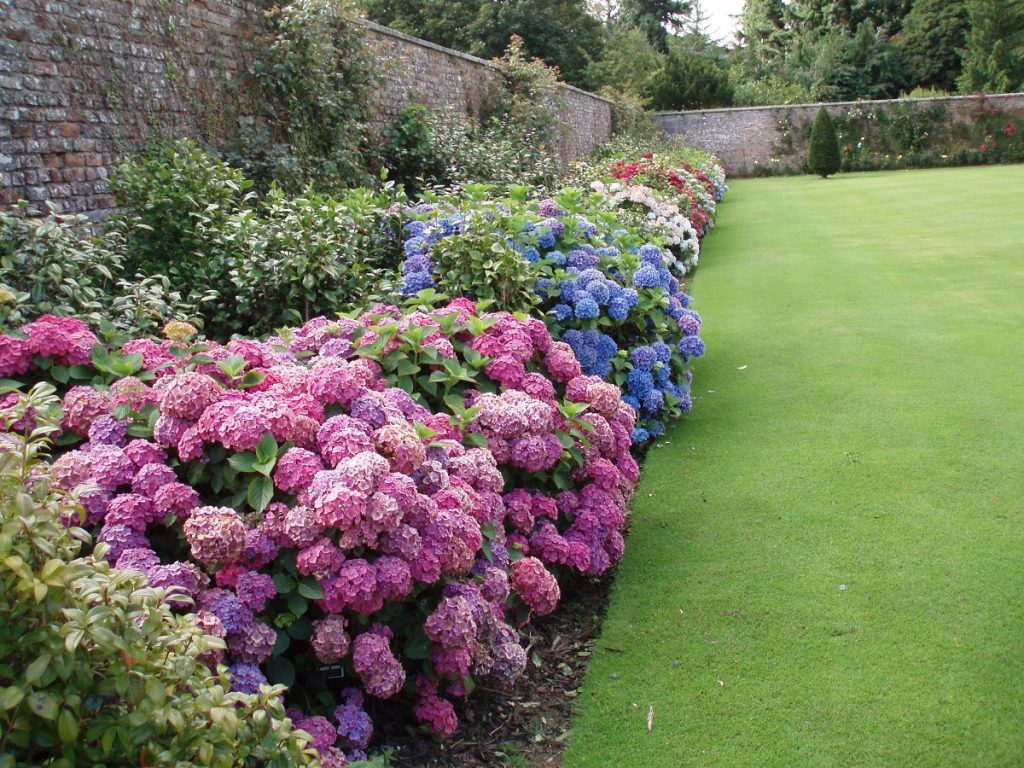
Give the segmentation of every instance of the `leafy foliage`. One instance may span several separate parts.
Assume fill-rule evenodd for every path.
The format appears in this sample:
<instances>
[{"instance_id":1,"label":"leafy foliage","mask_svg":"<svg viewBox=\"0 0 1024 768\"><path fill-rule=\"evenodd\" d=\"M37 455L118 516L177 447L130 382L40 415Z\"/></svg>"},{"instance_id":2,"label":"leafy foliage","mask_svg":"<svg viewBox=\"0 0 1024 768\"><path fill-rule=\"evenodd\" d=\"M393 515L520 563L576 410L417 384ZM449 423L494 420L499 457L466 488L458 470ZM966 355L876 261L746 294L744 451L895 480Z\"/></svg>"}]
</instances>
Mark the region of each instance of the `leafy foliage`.
<instances>
[{"instance_id":1,"label":"leafy foliage","mask_svg":"<svg viewBox=\"0 0 1024 768\"><path fill-rule=\"evenodd\" d=\"M953 90L961 70L961 59L960 50L964 48L969 21L965 3L961 0L916 0L904 21L900 45L903 51L909 81L917 85L949 91Z\"/></svg>"},{"instance_id":2,"label":"leafy foliage","mask_svg":"<svg viewBox=\"0 0 1024 768\"><path fill-rule=\"evenodd\" d=\"M1024 87L1024 3L1019 0L972 0L966 4L970 20L970 28L966 36L962 73L958 81L959 89L965 93L1017 91Z\"/></svg>"}]
</instances>

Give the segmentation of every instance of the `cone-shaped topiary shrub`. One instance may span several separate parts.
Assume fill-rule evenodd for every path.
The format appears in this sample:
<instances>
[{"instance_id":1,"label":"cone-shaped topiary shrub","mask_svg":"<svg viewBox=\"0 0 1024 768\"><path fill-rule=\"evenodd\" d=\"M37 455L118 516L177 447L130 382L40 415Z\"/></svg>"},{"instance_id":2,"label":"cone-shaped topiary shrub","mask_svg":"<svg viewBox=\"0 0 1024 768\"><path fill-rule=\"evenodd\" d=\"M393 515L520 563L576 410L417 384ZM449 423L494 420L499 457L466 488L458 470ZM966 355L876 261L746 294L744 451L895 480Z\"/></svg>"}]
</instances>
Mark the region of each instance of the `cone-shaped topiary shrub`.
<instances>
[{"instance_id":1,"label":"cone-shaped topiary shrub","mask_svg":"<svg viewBox=\"0 0 1024 768\"><path fill-rule=\"evenodd\" d=\"M825 178L839 171L840 167L840 152L835 127L826 109L822 106L812 126L810 140L810 147L807 162L808 170Z\"/></svg>"}]
</instances>

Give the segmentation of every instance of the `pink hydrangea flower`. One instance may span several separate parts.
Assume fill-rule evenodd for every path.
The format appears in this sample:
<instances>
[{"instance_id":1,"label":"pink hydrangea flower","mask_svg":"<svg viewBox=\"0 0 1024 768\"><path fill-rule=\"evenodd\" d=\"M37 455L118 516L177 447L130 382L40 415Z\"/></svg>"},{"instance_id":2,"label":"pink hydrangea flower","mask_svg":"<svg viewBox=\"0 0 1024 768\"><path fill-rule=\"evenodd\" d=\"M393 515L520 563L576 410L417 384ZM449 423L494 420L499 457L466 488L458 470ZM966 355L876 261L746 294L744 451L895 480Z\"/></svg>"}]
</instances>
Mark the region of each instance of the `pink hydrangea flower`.
<instances>
[{"instance_id":1,"label":"pink hydrangea flower","mask_svg":"<svg viewBox=\"0 0 1024 768\"><path fill-rule=\"evenodd\" d=\"M311 644L318 659L325 664L335 664L339 662L347 655L350 648L350 638L346 631L347 621L344 617L338 614L330 614L325 618L314 622Z\"/></svg>"},{"instance_id":2,"label":"pink hydrangea flower","mask_svg":"<svg viewBox=\"0 0 1024 768\"><path fill-rule=\"evenodd\" d=\"M315 474L325 468L319 456L311 451L296 447L289 449L279 460L274 471L274 481L276 486L285 492L294 493L308 486L312 481Z\"/></svg>"},{"instance_id":3,"label":"pink hydrangea flower","mask_svg":"<svg viewBox=\"0 0 1024 768\"><path fill-rule=\"evenodd\" d=\"M230 563L241 555L245 544L246 526L236 512L230 508L205 506L192 511L183 528L193 556L197 560L207 566L213 566Z\"/></svg>"},{"instance_id":4,"label":"pink hydrangea flower","mask_svg":"<svg viewBox=\"0 0 1024 768\"><path fill-rule=\"evenodd\" d=\"M0 335L0 376L4 377L17 376L27 372L32 362L33 354L28 340L6 335Z\"/></svg>"},{"instance_id":5,"label":"pink hydrangea flower","mask_svg":"<svg viewBox=\"0 0 1024 768\"><path fill-rule=\"evenodd\" d=\"M72 387L65 395L63 399L64 417L62 425L84 437L88 436L91 425L99 417L110 413L113 407L109 394L95 389L90 386L85 385Z\"/></svg>"},{"instance_id":6,"label":"pink hydrangea flower","mask_svg":"<svg viewBox=\"0 0 1024 768\"><path fill-rule=\"evenodd\" d=\"M352 655L353 666L356 673L360 678L367 693L376 697L384 699L392 697L400 691L405 682L406 672L391 650L390 643L393 636L390 629L379 624L355 638L353 642Z\"/></svg>"},{"instance_id":7,"label":"pink hydrangea flower","mask_svg":"<svg viewBox=\"0 0 1024 768\"><path fill-rule=\"evenodd\" d=\"M525 557L511 564L510 585L513 592L534 612L539 615L546 615L554 610L560 600L560 589L554 576L544 568L543 563L535 557Z\"/></svg>"},{"instance_id":8,"label":"pink hydrangea flower","mask_svg":"<svg viewBox=\"0 0 1024 768\"><path fill-rule=\"evenodd\" d=\"M155 398L161 413L190 421L196 421L205 409L222 398L224 391L218 382L210 376L195 371L178 373L159 379L154 387Z\"/></svg>"}]
</instances>

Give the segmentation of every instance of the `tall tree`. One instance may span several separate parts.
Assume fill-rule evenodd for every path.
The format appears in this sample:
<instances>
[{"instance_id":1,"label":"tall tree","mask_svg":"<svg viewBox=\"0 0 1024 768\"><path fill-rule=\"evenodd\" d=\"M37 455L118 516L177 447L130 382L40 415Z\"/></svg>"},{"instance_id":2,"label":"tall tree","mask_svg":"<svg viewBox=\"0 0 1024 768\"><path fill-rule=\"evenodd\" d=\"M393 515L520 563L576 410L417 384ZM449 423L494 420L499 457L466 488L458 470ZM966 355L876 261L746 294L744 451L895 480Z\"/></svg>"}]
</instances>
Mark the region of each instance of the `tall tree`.
<instances>
[{"instance_id":1,"label":"tall tree","mask_svg":"<svg viewBox=\"0 0 1024 768\"><path fill-rule=\"evenodd\" d=\"M600 57L603 43L602 27L599 21L589 13L585 0L501 0L484 4L465 33L472 40L471 53L491 58L500 55L508 45L512 35L516 34L523 38L525 54L543 59L547 64L558 67L564 80L575 85L585 85L586 69L589 62Z\"/></svg>"},{"instance_id":2,"label":"tall tree","mask_svg":"<svg viewBox=\"0 0 1024 768\"><path fill-rule=\"evenodd\" d=\"M741 17L741 41L749 64L750 74L757 76L781 71L790 42L790 32L787 26L784 0L746 0Z\"/></svg>"},{"instance_id":3,"label":"tall tree","mask_svg":"<svg viewBox=\"0 0 1024 768\"><path fill-rule=\"evenodd\" d=\"M1024 88L1024 0L970 0L967 4L971 27L966 36L962 73L958 81L960 92L1004 92Z\"/></svg>"},{"instance_id":4,"label":"tall tree","mask_svg":"<svg viewBox=\"0 0 1024 768\"><path fill-rule=\"evenodd\" d=\"M479 14L484 0L360 0L359 5L370 20L447 47L469 51L473 42L467 33L470 26Z\"/></svg>"},{"instance_id":5,"label":"tall tree","mask_svg":"<svg viewBox=\"0 0 1024 768\"><path fill-rule=\"evenodd\" d=\"M693 9L689 0L622 0L622 20L644 31L652 45L662 52L668 52L668 43L669 29L680 29Z\"/></svg>"},{"instance_id":6,"label":"tall tree","mask_svg":"<svg viewBox=\"0 0 1024 768\"><path fill-rule=\"evenodd\" d=\"M626 92L640 99L644 98L651 79L664 63L665 55L653 47L641 29L621 24L614 24L608 29L602 57L590 63L587 68L587 86L595 90L606 87Z\"/></svg>"},{"instance_id":7,"label":"tall tree","mask_svg":"<svg viewBox=\"0 0 1024 768\"><path fill-rule=\"evenodd\" d=\"M961 70L961 59L960 52L965 46L969 21L965 0L915 0L912 9L905 19L899 45L903 52L908 79L912 87L920 86L948 91L954 90Z\"/></svg>"}]
</instances>

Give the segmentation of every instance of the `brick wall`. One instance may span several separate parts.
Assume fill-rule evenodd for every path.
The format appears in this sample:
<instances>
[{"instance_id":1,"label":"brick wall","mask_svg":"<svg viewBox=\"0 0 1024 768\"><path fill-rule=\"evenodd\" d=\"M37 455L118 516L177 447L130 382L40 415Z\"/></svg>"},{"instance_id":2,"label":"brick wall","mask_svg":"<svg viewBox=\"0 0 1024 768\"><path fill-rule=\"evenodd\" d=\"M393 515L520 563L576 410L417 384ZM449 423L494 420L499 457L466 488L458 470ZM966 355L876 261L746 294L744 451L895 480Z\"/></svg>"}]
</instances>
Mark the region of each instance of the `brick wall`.
<instances>
[{"instance_id":1,"label":"brick wall","mask_svg":"<svg viewBox=\"0 0 1024 768\"><path fill-rule=\"evenodd\" d=\"M729 175L734 177L752 175L758 166L769 167L775 164L791 164L798 168L806 156L807 147L798 132L794 132L795 152L788 156L780 156L779 121L787 121L797 127L813 120L822 104L772 107L733 108L670 113L659 113L656 117L667 135L680 135L694 145L717 154L721 159ZM894 104L911 104L917 109L937 104L944 107L951 123L967 121L976 104L975 96L860 102L843 102L824 105L833 116L839 116L856 107L867 108L884 107ZM1024 113L1024 93L988 95L989 104L1009 112Z\"/></svg>"},{"instance_id":2,"label":"brick wall","mask_svg":"<svg viewBox=\"0 0 1024 768\"><path fill-rule=\"evenodd\" d=\"M118 160L154 137L193 137L215 142L229 132L245 109L243 98L250 42L260 25L265 0L0 0L0 206L25 198L39 211L49 199L63 212L84 212L100 217L114 205L105 181ZM383 79L376 106L378 127L383 127L412 100L477 114L489 86L500 76L496 65L367 23L365 39L380 63ZM566 123L576 129L562 138L560 152L565 161L585 152L611 134L611 101L565 86Z\"/></svg>"},{"instance_id":3,"label":"brick wall","mask_svg":"<svg viewBox=\"0 0 1024 768\"><path fill-rule=\"evenodd\" d=\"M148 136L213 136L232 112L225 100L233 89L222 87L245 71L244 42L261 14L256 4L242 0L9 0L0 3L0 205L25 197L38 206L50 199L66 212L99 212L112 206L105 179L120 156L139 147Z\"/></svg>"}]
</instances>

